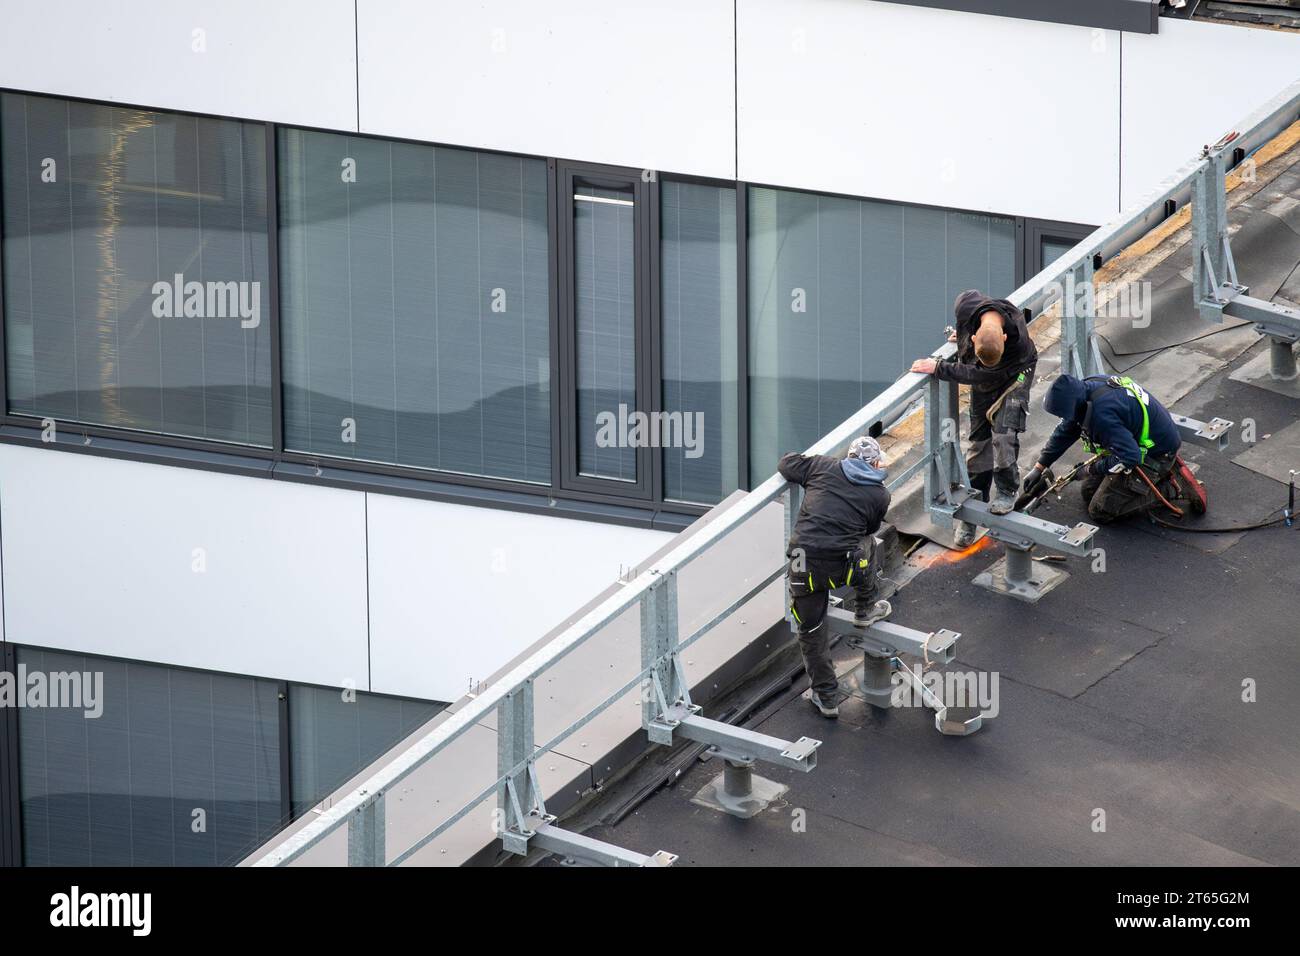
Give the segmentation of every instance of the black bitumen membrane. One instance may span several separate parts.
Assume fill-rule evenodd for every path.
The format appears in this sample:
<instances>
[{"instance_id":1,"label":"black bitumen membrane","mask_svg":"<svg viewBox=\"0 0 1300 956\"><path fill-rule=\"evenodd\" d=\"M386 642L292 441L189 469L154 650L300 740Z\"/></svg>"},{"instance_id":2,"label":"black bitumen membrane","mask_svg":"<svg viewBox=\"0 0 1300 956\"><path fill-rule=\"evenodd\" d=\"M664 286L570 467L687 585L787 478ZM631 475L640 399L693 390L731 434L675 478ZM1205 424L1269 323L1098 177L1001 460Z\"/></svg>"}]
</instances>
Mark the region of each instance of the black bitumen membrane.
<instances>
[{"instance_id":1,"label":"black bitumen membrane","mask_svg":"<svg viewBox=\"0 0 1300 956\"><path fill-rule=\"evenodd\" d=\"M1091 559L1069 559L1069 578L1034 606L974 586L971 579L1001 555L995 543L957 563L932 565L907 584L894 600L894 621L925 630L942 627L960 630L959 659L946 669L997 671L1000 713L969 738L941 736L928 709L873 710L858 695L846 698L838 721L823 720L802 698L793 697L754 726L783 739L823 739L818 766L808 775L762 766L758 772L791 786L785 799L748 821L693 804L690 798L721 770L717 760L695 762L673 786L661 788L616 825L595 825L587 834L645 852L663 849L679 854L679 865L1077 864L1098 865L1300 864L1300 740L1296 721L1300 690L1300 526L1221 535L1194 535L1164 530L1141 519L1101 530L1095 543L1105 551L1105 572L1093 572ZM1235 439L1229 454L1183 446L1209 488L1211 508L1200 524L1213 526L1259 522L1286 503L1286 486L1231 461L1243 449ZM1268 346L1263 341L1174 406L1187 415L1255 419L1261 437L1300 419L1300 402L1228 379L1228 372ZM1073 487L1037 513L1067 525L1086 519L1077 492ZM589 820L627 796L617 785L587 814ZM1254 682L1255 702L1243 701L1244 682ZM841 647L836 655L847 664L855 654ZM1095 827L1104 810L1104 833Z\"/></svg>"}]
</instances>

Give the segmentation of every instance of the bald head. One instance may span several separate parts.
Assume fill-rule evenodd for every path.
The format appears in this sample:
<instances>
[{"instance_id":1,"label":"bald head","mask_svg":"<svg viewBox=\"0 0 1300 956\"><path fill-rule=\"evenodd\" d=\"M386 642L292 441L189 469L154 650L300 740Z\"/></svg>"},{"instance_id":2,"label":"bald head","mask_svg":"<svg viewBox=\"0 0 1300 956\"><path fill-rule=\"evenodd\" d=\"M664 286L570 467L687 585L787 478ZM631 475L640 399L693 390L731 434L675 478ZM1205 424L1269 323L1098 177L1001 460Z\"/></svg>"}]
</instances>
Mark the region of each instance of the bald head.
<instances>
[{"instance_id":1,"label":"bald head","mask_svg":"<svg viewBox=\"0 0 1300 956\"><path fill-rule=\"evenodd\" d=\"M1001 360L1007 336L1003 328L1002 314L996 310L990 309L982 313L979 318L979 326L974 335L972 340L977 360L986 367L996 366Z\"/></svg>"}]
</instances>

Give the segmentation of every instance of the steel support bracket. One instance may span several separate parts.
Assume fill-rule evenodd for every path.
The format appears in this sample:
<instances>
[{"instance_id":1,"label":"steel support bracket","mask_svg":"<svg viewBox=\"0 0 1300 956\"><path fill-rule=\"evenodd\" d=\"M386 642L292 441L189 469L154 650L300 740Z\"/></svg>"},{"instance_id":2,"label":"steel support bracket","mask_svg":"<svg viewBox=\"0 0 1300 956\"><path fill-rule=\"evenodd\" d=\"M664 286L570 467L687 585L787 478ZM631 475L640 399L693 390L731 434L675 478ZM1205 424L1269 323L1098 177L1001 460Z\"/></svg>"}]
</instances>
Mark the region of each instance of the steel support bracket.
<instances>
[{"instance_id":1,"label":"steel support bracket","mask_svg":"<svg viewBox=\"0 0 1300 956\"><path fill-rule=\"evenodd\" d=\"M946 629L924 632L887 621L877 621L864 628L855 626L852 614L843 608L828 608L826 620L832 634L847 636L849 646L875 656L891 656L904 653L935 663L948 663L955 659L957 643L961 633Z\"/></svg>"},{"instance_id":2,"label":"steel support bracket","mask_svg":"<svg viewBox=\"0 0 1300 956\"><path fill-rule=\"evenodd\" d=\"M1291 395L1300 394L1300 373L1293 347L1300 338L1300 311L1249 296L1249 288L1239 282L1232 253L1227 215L1226 176L1236 136L1233 132L1205 151L1202 164L1193 177L1192 247L1193 257L1193 298L1199 313L1207 322L1222 322L1225 316L1253 322L1260 333L1269 336L1272 341L1269 355L1249 363L1232 374L1234 379Z\"/></svg>"},{"instance_id":3,"label":"steel support bracket","mask_svg":"<svg viewBox=\"0 0 1300 956\"><path fill-rule=\"evenodd\" d=\"M1219 451L1227 451L1230 441L1230 431L1235 422L1216 417L1208 422L1204 422L1170 412L1171 416L1184 442L1199 445Z\"/></svg>"},{"instance_id":4,"label":"steel support bracket","mask_svg":"<svg viewBox=\"0 0 1300 956\"><path fill-rule=\"evenodd\" d=\"M1082 522L1069 528L1019 511L995 516L989 509L988 503L968 498L956 512L957 519L988 529L991 537L1013 547L1028 548L1036 545L1082 558L1088 554L1098 527Z\"/></svg>"},{"instance_id":5,"label":"steel support bracket","mask_svg":"<svg viewBox=\"0 0 1300 956\"><path fill-rule=\"evenodd\" d=\"M562 857L568 865L589 865L615 867L671 867L678 859L677 855L660 850L649 856L554 826L552 817L538 818L529 842L536 848Z\"/></svg>"},{"instance_id":6,"label":"steel support bracket","mask_svg":"<svg viewBox=\"0 0 1300 956\"><path fill-rule=\"evenodd\" d=\"M1223 312L1230 317L1255 323L1257 329L1263 334L1293 343L1300 339L1300 310L1280 305L1244 294L1244 288L1243 293L1225 302Z\"/></svg>"},{"instance_id":7,"label":"steel support bracket","mask_svg":"<svg viewBox=\"0 0 1300 956\"><path fill-rule=\"evenodd\" d=\"M929 504L930 515L935 524L946 527L951 527L957 518L957 513L967 501L975 500L972 490L964 486L958 486L951 489L948 500L932 500Z\"/></svg>"},{"instance_id":8,"label":"steel support bracket","mask_svg":"<svg viewBox=\"0 0 1300 956\"><path fill-rule=\"evenodd\" d=\"M696 705L679 702L670 706L646 725L647 736L652 743L670 746L675 742L674 733L679 730L682 715L694 715L699 714L702 708Z\"/></svg>"},{"instance_id":9,"label":"steel support bracket","mask_svg":"<svg viewBox=\"0 0 1300 956\"><path fill-rule=\"evenodd\" d=\"M698 709L677 706L665 714L665 727L671 722L674 733L682 738L707 745L727 760L739 763L759 761L802 772L810 772L816 765L816 755L822 741L804 736L792 742L744 728L699 716Z\"/></svg>"}]
</instances>

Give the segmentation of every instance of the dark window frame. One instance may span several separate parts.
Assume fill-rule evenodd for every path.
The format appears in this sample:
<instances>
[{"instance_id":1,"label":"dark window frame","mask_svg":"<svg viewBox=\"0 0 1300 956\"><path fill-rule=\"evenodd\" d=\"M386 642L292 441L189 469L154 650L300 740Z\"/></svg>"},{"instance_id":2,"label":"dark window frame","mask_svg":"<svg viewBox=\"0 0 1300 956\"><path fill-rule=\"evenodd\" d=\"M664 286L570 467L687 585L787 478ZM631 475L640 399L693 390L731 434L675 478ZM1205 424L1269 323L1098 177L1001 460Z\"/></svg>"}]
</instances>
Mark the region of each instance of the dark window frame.
<instances>
[{"instance_id":1,"label":"dark window frame","mask_svg":"<svg viewBox=\"0 0 1300 956\"><path fill-rule=\"evenodd\" d=\"M1018 288L1046 267L1041 254L1043 239L1055 239L1075 244L1094 232L1096 227L1070 222L1023 217L1017 219L1016 242L1016 283Z\"/></svg>"},{"instance_id":2,"label":"dark window frame","mask_svg":"<svg viewBox=\"0 0 1300 956\"><path fill-rule=\"evenodd\" d=\"M653 387L651 365L657 365L658 353L651 324L650 273L646 258L658 256L649 245L650 221L658 195L657 183L646 182L641 170L561 159L555 163L552 184L557 231L550 239L556 255L558 355L552 355L552 365L559 371L552 403L552 416L559 415L559 445L552 448L552 474L555 485L566 490L608 495L645 502L662 500L662 459L650 445L636 448L637 479L633 482L583 475L579 466L576 315L577 301L574 273L576 266L574 222L574 188L584 186L632 191L634 226L634 355L636 411L657 412L661 399L661 389Z\"/></svg>"},{"instance_id":3,"label":"dark window frame","mask_svg":"<svg viewBox=\"0 0 1300 956\"><path fill-rule=\"evenodd\" d=\"M643 412L662 411L662 366L660 186L663 180L736 189L737 241L737 488L747 491L752 485L749 464L748 194L751 186L1016 220L1018 242L1030 223L1092 231L1085 227L974 210L812 189L607 165L511 151L161 107L0 87L2 93L261 124L265 127L268 156L267 184L268 314L272 363L272 445L267 447L176 436L55 419L59 441L40 442L43 419L8 411L5 326L0 314L0 441L208 470L528 512L555 513L574 518L634 526L678 529L709 510L707 505L663 499L663 449L645 448L633 494L623 482L565 474L565 462L577 462L571 429L563 428L577 397L566 385L563 355L573 342L561 312L562 248L561 233L571 201L560 210L558 182L565 169L579 169L635 182L638 219L638 405ZM283 128L540 160L547 164L550 333L552 472L550 485L290 451L284 449L282 334L280 323L279 200L279 130ZM1016 265L1022 270L1025 246L1020 245ZM0 309L3 305L3 273L0 268Z\"/></svg>"},{"instance_id":4,"label":"dark window frame","mask_svg":"<svg viewBox=\"0 0 1300 956\"><path fill-rule=\"evenodd\" d=\"M21 804L19 786L19 758L17 725L18 709L0 706L0 867L16 867L22 865L21 828ZM0 638L0 673L16 674L16 654L14 646ZM0 621L0 633L3 633L3 621Z\"/></svg>"}]
</instances>

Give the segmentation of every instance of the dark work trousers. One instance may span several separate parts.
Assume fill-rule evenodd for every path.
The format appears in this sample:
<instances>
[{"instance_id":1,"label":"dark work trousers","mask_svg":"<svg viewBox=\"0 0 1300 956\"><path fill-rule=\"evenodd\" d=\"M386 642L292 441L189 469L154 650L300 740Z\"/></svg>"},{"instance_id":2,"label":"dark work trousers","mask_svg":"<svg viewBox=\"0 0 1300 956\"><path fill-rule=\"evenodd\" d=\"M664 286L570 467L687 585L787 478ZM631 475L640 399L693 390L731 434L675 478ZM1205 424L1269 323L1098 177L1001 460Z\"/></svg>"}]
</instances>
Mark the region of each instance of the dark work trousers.
<instances>
[{"instance_id":1,"label":"dark work trousers","mask_svg":"<svg viewBox=\"0 0 1300 956\"><path fill-rule=\"evenodd\" d=\"M856 602L869 605L874 602L879 571L879 554L873 538L868 536L861 550L847 554L841 558L822 558L792 554L786 569L791 599L791 609L805 666L814 692L824 699L832 699L839 687L830 653L830 634L824 623L831 591L848 587L853 588Z\"/></svg>"},{"instance_id":2,"label":"dark work trousers","mask_svg":"<svg viewBox=\"0 0 1300 956\"><path fill-rule=\"evenodd\" d=\"M1028 407L1034 372L1032 367L1024 371L1016 382L1001 392L988 393L972 390L970 402L970 428L967 467L973 489L981 494L983 500L988 501L990 490L995 483L998 490L1015 497L1019 494L1020 476L1018 466L1021 433L1027 428Z\"/></svg>"},{"instance_id":3,"label":"dark work trousers","mask_svg":"<svg viewBox=\"0 0 1300 956\"><path fill-rule=\"evenodd\" d=\"M1081 485L1081 495L1090 517L1099 524L1107 524L1146 510L1159 502L1150 487L1134 470L1128 473L1087 474ZM1167 481L1176 463L1174 455L1161 456L1149 456L1144 464L1137 466L1167 495L1170 490Z\"/></svg>"}]
</instances>

